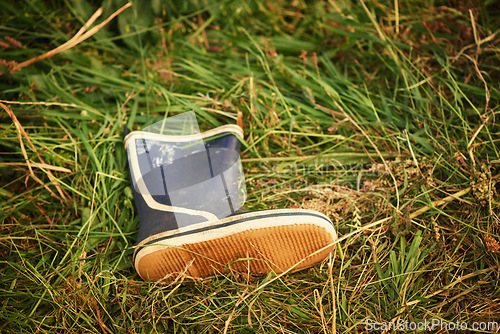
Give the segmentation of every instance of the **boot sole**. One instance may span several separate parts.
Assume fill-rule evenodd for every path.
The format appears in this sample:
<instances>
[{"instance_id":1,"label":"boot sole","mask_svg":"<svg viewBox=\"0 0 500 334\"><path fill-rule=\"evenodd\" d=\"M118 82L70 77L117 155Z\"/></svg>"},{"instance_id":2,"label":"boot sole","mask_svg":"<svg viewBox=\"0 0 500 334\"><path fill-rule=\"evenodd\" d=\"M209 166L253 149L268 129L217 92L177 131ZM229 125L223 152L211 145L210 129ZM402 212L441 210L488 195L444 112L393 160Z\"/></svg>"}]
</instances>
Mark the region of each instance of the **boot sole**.
<instances>
[{"instance_id":1,"label":"boot sole","mask_svg":"<svg viewBox=\"0 0 500 334\"><path fill-rule=\"evenodd\" d=\"M173 280L179 275L195 278L209 277L233 271L263 274L270 272L281 273L291 268L295 271L309 267L325 259L335 246L334 241L338 238L332 224L326 216L313 211L297 209L293 210L272 210L247 213L223 219L215 224L209 223L190 231L177 231L172 233L156 235L143 241L135 253L135 268L143 279L152 281L163 280Z\"/></svg>"}]
</instances>

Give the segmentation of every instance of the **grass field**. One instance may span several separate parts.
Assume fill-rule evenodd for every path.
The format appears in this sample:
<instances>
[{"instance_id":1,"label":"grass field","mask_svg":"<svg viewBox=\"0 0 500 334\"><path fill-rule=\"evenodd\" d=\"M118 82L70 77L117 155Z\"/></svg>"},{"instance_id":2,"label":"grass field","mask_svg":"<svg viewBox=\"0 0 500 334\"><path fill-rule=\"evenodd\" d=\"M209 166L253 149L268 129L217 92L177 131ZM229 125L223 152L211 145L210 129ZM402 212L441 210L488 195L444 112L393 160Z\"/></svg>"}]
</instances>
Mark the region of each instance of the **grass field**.
<instances>
[{"instance_id":1,"label":"grass field","mask_svg":"<svg viewBox=\"0 0 500 334\"><path fill-rule=\"evenodd\" d=\"M365 332L371 322L442 320L446 322L500 322L500 125L500 10L495 1L449 0L388 1L382 0L339 1L201 0L138 1L91 37L65 51L16 70L16 65L56 48L71 39L101 5L97 0L57 1L27 0L3 2L0 8L0 214L0 331L8 333L167 332L192 333L306 333ZM288 208L311 208L329 215L341 237L335 252L321 264L300 272L262 277L234 272L197 281L179 280L165 284L146 283L135 272L131 262L138 222L128 179L126 155L122 142L124 124L136 130L174 114L194 109L202 130L236 122L241 111L247 144L241 153L249 194L245 209ZM103 0L103 13L94 26L125 4L118 0ZM499 332L493 326L477 332Z\"/></svg>"}]
</instances>

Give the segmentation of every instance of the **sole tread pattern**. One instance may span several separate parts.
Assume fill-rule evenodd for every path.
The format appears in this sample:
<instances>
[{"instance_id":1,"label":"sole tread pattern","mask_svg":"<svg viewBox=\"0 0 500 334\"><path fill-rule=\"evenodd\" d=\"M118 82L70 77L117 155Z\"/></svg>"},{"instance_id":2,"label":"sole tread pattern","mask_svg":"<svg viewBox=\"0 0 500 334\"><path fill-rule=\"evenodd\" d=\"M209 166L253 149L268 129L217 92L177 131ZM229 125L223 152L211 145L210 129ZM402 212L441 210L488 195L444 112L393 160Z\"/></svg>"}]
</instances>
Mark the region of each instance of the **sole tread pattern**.
<instances>
[{"instance_id":1,"label":"sole tread pattern","mask_svg":"<svg viewBox=\"0 0 500 334\"><path fill-rule=\"evenodd\" d=\"M141 277L148 280L173 279L181 273L195 278L206 277L228 272L230 267L234 271L262 274L272 271L280 273L288 269L303 259L307 258L293 270L297 270L309 267L322 260L333 250L334 245L317 254L310 256L314 252L330 244L334 241L325 228L310 224L299 224L295 225L276 226L243 231L232 235L192 244L188 244L181 247L167 247L142 257L137 264L137 270Z\"/></svg>"}]
</instances>

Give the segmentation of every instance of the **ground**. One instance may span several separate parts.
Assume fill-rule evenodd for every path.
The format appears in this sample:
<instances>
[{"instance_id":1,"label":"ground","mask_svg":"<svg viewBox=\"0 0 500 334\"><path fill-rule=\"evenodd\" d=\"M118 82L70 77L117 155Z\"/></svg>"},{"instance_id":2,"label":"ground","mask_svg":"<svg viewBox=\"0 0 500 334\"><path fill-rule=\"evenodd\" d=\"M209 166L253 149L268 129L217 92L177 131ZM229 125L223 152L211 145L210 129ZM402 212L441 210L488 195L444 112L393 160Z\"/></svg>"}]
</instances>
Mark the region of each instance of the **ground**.
<instances>
[{"instance_id":1,"label":"ground","mask_svg":"<svg viewBox=\"0 0 500 334\"><path fill-rule=\"evenodd\" d=\"M499 262L500 258L500 168L499 140L500 61L499 8L495 1L379 1L371 0L349 1L137 1L104 26L98 25L126 3L118 0L36 1L5 2L0 9L0 220L0 331L13 333L38 332L322 333L381 330L389 324L442 320L433 330L451 331L450 323L485 324L480 332L497 332L495 322L500 324ZM133 269L132 260L138 221L128 179L127 160L122 141L124 125L136 130L173 114L195 110L202 130L241 122L247 139L241 155L246 177L248 210L275 208L309 208L325 213L333 221L341 237L332 256L311 269L281 275L259 276L237 272L195 281L184 279L162 284L143 282ZM41 56L72 39L102 4L102 14L86 31L98 26L98 32L45 57Z\"/></svg>"}]
</instances>

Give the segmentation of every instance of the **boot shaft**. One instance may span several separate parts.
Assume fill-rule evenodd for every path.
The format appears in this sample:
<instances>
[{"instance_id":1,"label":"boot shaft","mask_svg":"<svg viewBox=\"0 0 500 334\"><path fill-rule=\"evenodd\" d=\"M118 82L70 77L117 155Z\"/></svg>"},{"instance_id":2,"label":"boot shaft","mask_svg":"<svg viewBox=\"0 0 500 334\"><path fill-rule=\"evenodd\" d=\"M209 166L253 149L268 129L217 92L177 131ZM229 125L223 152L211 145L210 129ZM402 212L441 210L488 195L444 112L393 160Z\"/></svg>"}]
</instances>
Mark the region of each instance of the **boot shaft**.
<instances>
[{"instance_id":1,"label":"boot shaft","mask_svg":"<svg viewBox=\"0 0 500 334\"><path fill-rule=\"evenodd\" d=\"M126 136L125 141L128 155L132 188L141 223L139 231L138 243L148 237L155 234L178 229L209 220L218 220L233 214L242 207L246 198L245 182L240 159L240 139L243 133L238 126L225 126L203 133L199 132L194 112L173 116L142 131L131 132Z\"/></svg>"}]
</instances>

